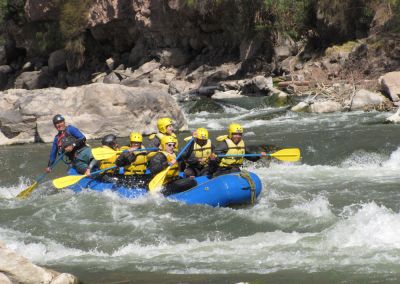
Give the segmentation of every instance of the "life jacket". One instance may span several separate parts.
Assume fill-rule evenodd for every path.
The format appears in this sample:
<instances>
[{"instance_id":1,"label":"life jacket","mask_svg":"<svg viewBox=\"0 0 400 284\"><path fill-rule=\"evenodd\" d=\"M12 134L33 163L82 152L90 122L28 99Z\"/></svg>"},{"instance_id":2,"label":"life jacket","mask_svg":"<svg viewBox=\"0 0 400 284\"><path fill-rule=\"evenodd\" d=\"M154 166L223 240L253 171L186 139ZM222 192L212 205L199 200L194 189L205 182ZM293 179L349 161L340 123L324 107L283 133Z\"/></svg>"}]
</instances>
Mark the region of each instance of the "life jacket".
<instances>
[{"instance_id":1,"label":"life jacket","mask_svg":"<svg viewBox=\"0 0 400 284\"><path fill-rule=\"evenodd\" d=\"M146 151L137 151L133 152L136 156L136 158L134 162L124 168L125 170L124 174L127 175L141 175L145 174L147 167L148 162L147 153ZM142 144L141 148L145 148Z\"/></svg>"},{"instance_id":2,"label":"life jacket","mask_svg":"<svg viewBox=\"0 0 400 284\"><path fill-rule=\"evenodd\" d=\"M166 175L166 177L164 181L164 185L170 181L176 179L179 175L179 166L177 161L175 164L171 166ZM174 160L176 160L176 155L175 153L171 154L165 151L161 151L160 153L164 154L164 155L167 159L168 163L169 163Z\"/></svg>"},{"instance_id":3,"label":"life jacket","mask_svg":"<svg viewBox=\"0 0 400 284\"><path fill-rule=\"evenodd\" d=\"M193 148L193 152L196 158L199 159L205 159L205 161L199 163L203 166L206 165L210 156L212 152L211 145L211 141L209 138L204 146L201 146L195 142Z\"/></svg>"},{"instance_id":4,"label":"life jacket","mask_svg":"<svg viewBox=\"0 0 400 284\"><path fill-rule=\"evenodd\" d=\"M227 150L226 155L241 155L245 154L245 144L243 140L242 140L237 144L236 144L229 138L227 138L223 141L225 141L228 147L228 152ZM221 158L219 165L219 167L227 167L240 166L242 165L244 160L243 156L241 157L225 157Z\"/></svg>"},{"instance_id":5,"label":"life jacket","mask_svg":"<svg viewBox=\"0 0 400 284\"><path fill-rule=\"evenodd\" d=\"M158 138L161 143L161 139L165 136L166 136L165 134L161 133L155 133L157 134L153 134L149 136L149 139L152 140L156 137ZM179 148L178 141L177 137L175 133L172 133L171 136L174 136L172 137L176 138L176 143L174 151L177 152ZM154 154L153 155L154 157Z\"/></svg>"},{"instance_id":6,"label":"life jacket","mask_svg":"<svg viewBox=\"0 0 400 284\"><path fill-rule=\"evenodd\" d=\"M59 154L61 152L62 144L62 140L65 136L66 137L71 135L67 132L67 127L64 131L57 135L57 145Z\"/></svg>"},{"instance_id":7,"label":"life jacket","mask_svg":"<svg viewBox=\"0 0 400 284\"><path fill-rule=\"evenodd\" d=\"M117 158L117 155L115 155L107 159L103 160L100 161L99 169L101 170L104 169L114 166L115 166L115 162ZM107 171L104 173L109 173L111 174L115 172L115 169L112 169ZM113 150L117 150L107 146L103 145L102 148L108 148Z\"/></svg>"}]
</instances>

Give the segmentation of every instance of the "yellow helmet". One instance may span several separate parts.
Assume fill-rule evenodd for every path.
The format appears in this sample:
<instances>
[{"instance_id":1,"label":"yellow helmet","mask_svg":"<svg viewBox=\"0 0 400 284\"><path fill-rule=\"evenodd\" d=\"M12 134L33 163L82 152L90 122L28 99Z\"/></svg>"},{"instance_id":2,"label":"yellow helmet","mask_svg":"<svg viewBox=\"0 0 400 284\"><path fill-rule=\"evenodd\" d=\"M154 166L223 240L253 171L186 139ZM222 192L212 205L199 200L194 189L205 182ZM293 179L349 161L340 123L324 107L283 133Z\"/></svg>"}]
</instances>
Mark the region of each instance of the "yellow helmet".
<instances>
[{"instance_id":1,"label":"yellow helmet","mask_svg":"<svg viewBox=\"0 0 400 284\"><path fill-rule=\"evenodd\" d=\"M233 124L230 124L228 128L229 138L232 138L232 135L235 133L241 133L242 135L243 131L243 127L239 124L235 123L231 123Z\"/></svg>"},{"instance_id":2,"label":"yellow helmet","mask_svg":"<svg viewBox=\"0 0 400 284\"><path fill-rule=\"evenodd\" d=\"M168 126L173 124L173 120L170 118L159 118L157 122L157 126L159 131L164 134L167 132L167 128Z\"/></svg>"},{"instance_id":3,"label":"yellow helmet","mask_svg":"<svg viewBox=\"0 0 400 284\"><path fill-rule=\"evenodd\" d=\"M164 138L163 136L160 142L161 149L165 151L166 149L166 145L169 143L175 143L176 146L177 140L175 137L169 135L165 135Z\"/></svg>"},{"instance_id":4,"label":"yellow helmet","mask_svg":"<svg viewBox=\"0 0 400 284\"><path fill-rule=\"evenodd\" d=\"M198 139L207 140L209 137L208 130L204 128L199 128L196 130L197 134L196 138Z\"/></svg>"},{"instance_id":5,"label":"yellow helmet","mask_svg":"<svg viewBox=\"0 0 400 284\"><path fill-rule=\"evenodd\" d=\"M142 143L143 141L143 139L142 134L141 134L138 132L132 132L130 135L130 142L133 143L131 142Z\"/></svg>"}]
</instances>

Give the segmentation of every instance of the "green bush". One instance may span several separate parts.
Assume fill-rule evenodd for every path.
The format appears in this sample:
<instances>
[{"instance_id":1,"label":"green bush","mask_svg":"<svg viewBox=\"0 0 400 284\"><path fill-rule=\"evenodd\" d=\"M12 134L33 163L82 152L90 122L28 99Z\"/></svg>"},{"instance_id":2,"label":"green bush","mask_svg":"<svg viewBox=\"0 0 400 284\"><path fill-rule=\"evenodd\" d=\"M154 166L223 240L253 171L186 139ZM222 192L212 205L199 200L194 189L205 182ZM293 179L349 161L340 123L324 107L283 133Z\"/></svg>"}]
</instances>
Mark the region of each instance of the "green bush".
<instances>
[{"instance_id":1,"label":"green bush","mask_svg":"<svg viewBox=\"0 0 400 284\"><path fill-rule=\"evenodd\" d=\"M61 33L65 40L73 39L83 33L86 28L91 0L65 0L62 4L60 12L60 19L59 21Z\"/></svg>"}]
</instances>

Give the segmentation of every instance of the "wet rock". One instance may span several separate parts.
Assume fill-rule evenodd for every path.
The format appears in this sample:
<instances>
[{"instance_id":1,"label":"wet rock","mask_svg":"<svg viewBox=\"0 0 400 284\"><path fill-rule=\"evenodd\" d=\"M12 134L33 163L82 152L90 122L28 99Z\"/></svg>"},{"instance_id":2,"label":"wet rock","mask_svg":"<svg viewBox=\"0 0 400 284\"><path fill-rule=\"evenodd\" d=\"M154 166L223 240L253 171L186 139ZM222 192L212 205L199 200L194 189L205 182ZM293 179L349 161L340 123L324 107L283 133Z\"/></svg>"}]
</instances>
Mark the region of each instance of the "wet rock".
<instances>
[{"instance_id":1,"label":"wet rock","mask_svg":"<svg viewBox=\"0 0 400 284\"><path fill-rule=\"evenodd\" d=\"M400 109L399 107L395 114L391 115L390 117L386 118L386 121L394 123L400 123Z\"/></svg>"},{"instance_id":2,"label":"wet rock","mask_svg":"<svg viewBox=\"0 0 400 284\"><path fill-rule=\"evenodd\" d=\"M75 276L65 273L61 274L55 271L46 269L36 265L32 263L26 258L19 255L5 246L4 243L0 243L0 269L12 283L31 284L39 283L48 284L77 284L78 280ZM7 279L5 279L2 283L7 283Z\"/></svg>"},{"instance_id":3,"label":"wet rock","mask_svg":"<svg viewBox=\"0 0 400 284\"><path fill-rule=\"evenodd\" d=\"M191 113L196 113L200 112L205 111L213 113L220 113L224 111L223 107L219 104L211 99L203 99L197 101L189 108L188 112Z\"/></svg>"},{"instance_id":4,"label":"wet rock","mask_svg":"<svg viewBox=\"0 0 400 284\"><path fill-rule=\"evenodd\" d=\"M295 106L291 108L292 111L297 112L301 112L322 113L330 113L340 111L342 110L342 106L337 102L328 100L326 101L316 101L318 102L310 101L304 101L299 103Z\"/></svg>"},{"instance_id":5,"label":"wet rock","mask_svg":"<svg viewBox=\"0 0 400 284\"><path fill-rule=\"evenodd\" d=\"M324 101L316 102L310 105L310 112L315 113L328 113L337 112L342 110L342 105L337 102L327 100L329 101Z\"/></svg>"},{"instance_id":6,"label":"wet rock","mask_svg":"<svg viewBox=\"0 0 400 284\"><path fill-rule=\"evenodd\" d=\"M291 108L291 111L296 112L309 112L310 108L310 103L306 102L301 102Z\"/></svg>"},{"instance_id":7,"label":"wet rock","mask_svg":"<svg viewBox=\"0 0 400 284\"><path fill-rule=\"evenodd\" d=\"M236 98L240 98L244 97L241 93L240 91L234 90L227 90L229 91L217 92L212 95L212 99L227 99Z\"/></svg>"}]
</instances>

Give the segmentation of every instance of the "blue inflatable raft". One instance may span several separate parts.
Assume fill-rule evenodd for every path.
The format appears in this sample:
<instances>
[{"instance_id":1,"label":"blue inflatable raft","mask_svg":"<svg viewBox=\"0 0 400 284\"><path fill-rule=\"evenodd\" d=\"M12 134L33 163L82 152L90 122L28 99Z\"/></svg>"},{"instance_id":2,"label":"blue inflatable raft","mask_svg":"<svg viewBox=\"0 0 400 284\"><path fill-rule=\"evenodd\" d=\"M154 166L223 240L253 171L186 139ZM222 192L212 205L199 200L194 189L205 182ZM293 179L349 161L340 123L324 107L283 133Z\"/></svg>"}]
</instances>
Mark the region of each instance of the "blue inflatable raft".
<instances>
[{"instance_id":1,"label":"blue inflatable raft","mask_svg":"<svg viewBox=\"0 0 400 284\"><path fill-rule=\"evenodd\" d=\"M256 174L249 172L243 172L241 173L234 173L220 176L210 179L205 176L196 177L197 186L186 191L170 195L166 198L183 202L187 204L200 204L223 207L229 206L250 204L254 203L261 192L262 188L262 184L259 178ZM150 193L145 189L139 188L128 188L117 184L102 182L95 179L87 178L83 178L77 183L69 187L75 192L79 192L85 189L94 190L100 192L107 190L111 190L117 193L122 197L127 198L136 198ZM74 171L70 170L68 174L74 174Z\"/></svg>"}]
</instances>

